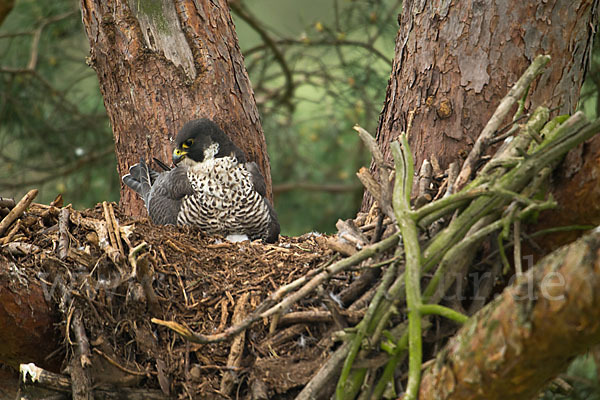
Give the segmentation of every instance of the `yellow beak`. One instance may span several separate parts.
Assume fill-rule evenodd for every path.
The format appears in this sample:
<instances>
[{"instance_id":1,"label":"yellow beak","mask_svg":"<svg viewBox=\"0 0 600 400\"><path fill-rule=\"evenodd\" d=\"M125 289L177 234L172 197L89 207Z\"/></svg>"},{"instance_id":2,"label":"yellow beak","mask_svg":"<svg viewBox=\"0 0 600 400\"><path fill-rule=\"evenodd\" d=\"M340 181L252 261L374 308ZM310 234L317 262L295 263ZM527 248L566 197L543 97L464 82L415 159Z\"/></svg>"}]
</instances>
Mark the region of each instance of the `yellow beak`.
<instances>
[{"instance_id":1,"label":"yellow beak","mask_svg":"<svg viewBox=\"0 0 600 400\"><path fill-rule=\"evenodd\" d=\"M173 151L172 158L173 163L176 164L177 164L186 156L187 152L179 148L175 148Z\"/></svg>"}]
</instances>

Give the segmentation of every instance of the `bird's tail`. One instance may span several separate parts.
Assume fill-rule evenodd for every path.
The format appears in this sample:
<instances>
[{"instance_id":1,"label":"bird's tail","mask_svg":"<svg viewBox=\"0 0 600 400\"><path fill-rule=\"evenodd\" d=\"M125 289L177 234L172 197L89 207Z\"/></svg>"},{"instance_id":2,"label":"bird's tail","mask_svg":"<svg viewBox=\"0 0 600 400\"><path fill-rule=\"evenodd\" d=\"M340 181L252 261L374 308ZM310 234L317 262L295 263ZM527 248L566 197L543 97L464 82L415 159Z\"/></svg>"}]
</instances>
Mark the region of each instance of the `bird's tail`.
<instances>
[{"instance_id":1,"label":"bird's tail","mask_svg":"<svg viewBox=\"0 0 600 400\"><path fill-rule=\"evenodd\" d=\"M158 175L158 172L151 170L144 160L140 158L140 162L134 165L129 168L129 173L122 177L122 181L140 195L140 196L144 201L147 208L151 187Z\"/></svg>"}]
</instances>

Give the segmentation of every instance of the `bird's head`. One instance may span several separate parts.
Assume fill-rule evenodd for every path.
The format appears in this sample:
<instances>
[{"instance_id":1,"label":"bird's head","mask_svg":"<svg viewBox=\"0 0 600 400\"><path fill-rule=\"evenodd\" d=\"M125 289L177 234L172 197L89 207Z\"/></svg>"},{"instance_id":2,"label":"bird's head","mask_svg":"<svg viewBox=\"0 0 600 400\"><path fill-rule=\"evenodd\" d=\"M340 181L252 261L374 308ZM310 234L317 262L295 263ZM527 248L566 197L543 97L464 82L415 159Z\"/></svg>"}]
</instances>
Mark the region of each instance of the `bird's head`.
<instances>
[{"instance_id":1,"label":"bird's head","mask_svg":"<svg viewBox=\"0 0 600 400\"><path fill-rule=\"evenodd\" d=\"M240 158L239 152L243 161L243 153L233 144L229 138L215 123L208 119L204 118L187 122L178 133L175 140L175 147L173 151L172 158L174 165L183 162L190 167L210 159L215 158L222 157L233 153Z\"/></svg>"}]
</instances>

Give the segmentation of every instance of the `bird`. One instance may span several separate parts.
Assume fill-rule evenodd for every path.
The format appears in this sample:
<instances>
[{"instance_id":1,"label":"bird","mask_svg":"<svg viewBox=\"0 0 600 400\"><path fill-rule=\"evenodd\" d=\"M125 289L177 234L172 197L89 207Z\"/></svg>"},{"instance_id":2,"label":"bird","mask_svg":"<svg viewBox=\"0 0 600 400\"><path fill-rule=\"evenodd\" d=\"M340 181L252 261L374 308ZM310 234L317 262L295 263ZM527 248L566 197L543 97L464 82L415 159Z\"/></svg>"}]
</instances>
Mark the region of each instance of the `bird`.
<instances>
[{"instance_id":1,"label":"bird","mask_svg":"<svg viewBox=\"0 0 600 400\"><path fill-rule=\"evenodd\" d=\"M208 118L202 118L187 122L179 131L175 140L175 147L172 154L173 169L160 162L163 171L157 171L150 168L144 159L129 168L129 173L122 177L123 183L138 193L144 202L152 223L162 225L194 226L209 235L220 235L234 238L238 235L245 235L251 240L261 239L267 243L274 243L279 239L280 227L277 215L272 205L266 196L266 186L264 178L255 162L248 162L243 151L233 143L227 135L218 125Z\"/></svg>"}]
</instances>

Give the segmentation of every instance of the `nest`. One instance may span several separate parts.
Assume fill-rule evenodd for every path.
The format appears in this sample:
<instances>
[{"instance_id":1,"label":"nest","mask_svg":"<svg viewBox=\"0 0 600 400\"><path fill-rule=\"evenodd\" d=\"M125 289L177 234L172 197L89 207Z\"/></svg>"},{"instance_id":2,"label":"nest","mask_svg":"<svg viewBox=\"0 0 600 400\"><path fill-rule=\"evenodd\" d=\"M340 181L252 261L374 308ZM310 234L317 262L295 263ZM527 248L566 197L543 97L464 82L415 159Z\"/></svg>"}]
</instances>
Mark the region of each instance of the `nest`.
<instances>
[{"instance_id":1,"label":"nest","mask_svg":"<svg viewBox=\"0 0 600 400\"><path fill-rule=\"evenodd\" d=\"M282 237L277 246L255 242L230 243L219 238L207 237L195 229L153 225L147 220L133 220L120 214L112 204L104 203L84 212L33 203L5 239L1 263L17 262L31 280L41 279L53 293L53 299L61 312L60 334L66 339L63 368L70 366L70 359L79 352L82 340L87 341L94 385L109 392L111 387L144 387L161 399L166 395L199 396L227 396L232 389L242 397L258 381L267 396L283 393L305 384L323 362L323 358L334 343L329 334L335 326L333 315L322 299L339 294L355 280L356 274L352 271L337 276L318 289L325 295L306 299L296 304L273 324L265 320L254 324L243 334L219 343L201 345L189 343L173 331L151 322L152 318L168 321L176 321L194 331L209 333L221 332L245 317L277 289L331 262L337 257L331 249L325 236L310 234L294 238ZM361 311L339 311L335 316L355 324L361 316ZM82 336L75 339L73 323L76 319ZM237 341L237 354L232 357L232 343ZM338 308L334 301L326 300L331 307Z\"/></svg>"}]
</instances>

